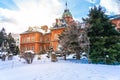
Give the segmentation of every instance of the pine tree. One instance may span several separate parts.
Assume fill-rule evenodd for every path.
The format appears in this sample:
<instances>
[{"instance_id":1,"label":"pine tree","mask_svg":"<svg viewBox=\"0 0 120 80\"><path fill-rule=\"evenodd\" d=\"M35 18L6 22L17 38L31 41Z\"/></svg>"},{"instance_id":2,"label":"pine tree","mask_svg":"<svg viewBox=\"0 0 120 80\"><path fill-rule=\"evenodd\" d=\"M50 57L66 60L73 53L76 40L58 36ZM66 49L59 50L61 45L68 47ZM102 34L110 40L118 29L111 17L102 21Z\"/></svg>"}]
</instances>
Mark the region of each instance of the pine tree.
<instances>
[{"instance_id":1,"label":"pine tree","mask_svg":"<svg viewBox=\"0 0 120 80\"><path fill-rule=\"evenodd\" d=\"M19 47L17 46L16 45L14 51L15 49L14 54L15 55L16 55L20 53Z\"/></svg>"},{"instance_id":2,"label":"pine tree","mask_svg":"<svg viewBox=\"0 0 120 80\"><path fill-rule=\"evenodd\" d=\"M3 34L0 30L0 48L2 46L3 38Z\"/></svg>"},{"instance_id":3,"label":"pine tree","mask_svg":"<svg viewBox=\"0 0 120 80\"><path fill-rule=\"evenodd\" d=\"M120 35L115 29L115 25L114 27L105 13L102 9L102 7L101 6L97 7L95 5L93 9L92 7L88 15L88 18L82 20L86 23L90 25L89 27L88 34L89 38L90 36L90 57L93 63L99 63L103 62L101 63L112 64L116 62L114 61L120 62L120 60L117 58L120 54Z\"/></svg>"},{"instance_id":4,"label":"pine tree","mask_svg":"<svg viewBox=\"0 0 120 80\"><path fill-rule=\"evenodd\" d=\"M15 41L11 34L12 33L9 33L7 39L7 40L9 44L10 52L15 53L16 45L15 46Z\"/></svg>"},{"instance_id":5,"label":"pine tree","mask_svg":"<svg viewBox=\"0 0 120 80\"><path fill-rule=\"evenodd\" d=\"M4 43L4 47L6 47L6 50L4 51L12 52L13 54L16 49L15 41L10 32L7 36L7 34L4 28L2 28L2 30L0 32L0 47L3 47L3 42ZM1 49L5 50L3 48ZM17 50L18 50L18 49L17 48Z\"/></svg>"},{"instance_id":6,"label":"pine tree","mask_svg":"<svg viewBox=\"0 0 120 80\"><path fill-rule=\"evenodd\" d=\"M1 47L3 42L6 38L5 34L6 35L5 29L3 27L2 30L0 32L0 47Z\"/></svg>"}]
</instances>

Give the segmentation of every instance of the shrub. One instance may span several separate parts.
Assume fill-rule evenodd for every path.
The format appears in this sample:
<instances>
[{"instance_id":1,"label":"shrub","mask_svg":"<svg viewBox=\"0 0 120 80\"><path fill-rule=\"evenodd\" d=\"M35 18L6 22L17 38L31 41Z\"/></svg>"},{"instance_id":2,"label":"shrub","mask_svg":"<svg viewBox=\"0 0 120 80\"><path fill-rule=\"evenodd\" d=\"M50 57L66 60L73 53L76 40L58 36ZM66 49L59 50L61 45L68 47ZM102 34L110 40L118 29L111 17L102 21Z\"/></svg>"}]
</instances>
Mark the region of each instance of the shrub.
<instances>
[{"instance_id":1,"label":"shrub","mask_svg":"<svg viewBox=\"0 0 120 80\"><path fill-rule=\"evenodd\" d=\"M8 54L7 57L8 55L8 60L12 60L13 58L13 54Z\"/></svg>"},{"instance_id":2,"label":"shrub","mask_svg":"<svg viewBox=\"0 0 120 80\"><path fill-rule=\"evenodd\" d=\"M6 55L4 53L1 57L1 60L4 61L5 61L6 57Z\"/></svg>"},{"instance_id":3,"label":"shrub","mask_svg":"<svg viewBox=\"0 0 120 80\"><path fill-rule=\"evenodd\" d=\"M26 52L22 54L22 56L28 64L31 64L33 61L35 54L31 52Z\"/></svg>"}]
</instances>

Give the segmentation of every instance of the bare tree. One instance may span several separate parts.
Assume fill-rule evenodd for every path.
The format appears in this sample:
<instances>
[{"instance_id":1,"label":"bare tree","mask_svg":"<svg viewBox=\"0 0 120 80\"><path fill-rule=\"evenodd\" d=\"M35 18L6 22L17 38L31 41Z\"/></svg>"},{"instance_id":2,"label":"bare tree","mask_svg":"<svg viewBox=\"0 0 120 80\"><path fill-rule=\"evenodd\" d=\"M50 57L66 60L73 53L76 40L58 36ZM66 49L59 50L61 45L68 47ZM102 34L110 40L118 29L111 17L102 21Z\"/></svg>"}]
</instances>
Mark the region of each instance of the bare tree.
<instances>
[{"instance_id":1,"label":"bare tree","mask_svg":"<svg viewBox=\"0 0 120 80\"><path fill-rule=\"evenodd\" d=\"M81 26L82 25L78 25L75 23L71 23L71 25L67 26L63 32L59 37L60 41L59 41L62 47L63 47L63 51L65 52L67 52L64 54L66 58L66 53L68 52L65 51L70 51L76 53L76 59L80 59L80 51L81 53L86 51L87 49L88 51L89 39L87 36L87 30L88 26L86 24L83 29Z\"/></svg>"},{"instance_id":2,"label":"bare tree","mask_svg":"<svg viewBox=\"0 0 120 80\"><path fill-rule=\"evenodd\" d=\"M80 42L80 46L83 51L83 52L87 53L87 56L89 62L89 57L90 47L90 43L88 35L88 29L90 28L90 24L86 23L83 23L82 27L80 31L79 42L80 40L79 44Z\"/></svg>"}]
</instances>

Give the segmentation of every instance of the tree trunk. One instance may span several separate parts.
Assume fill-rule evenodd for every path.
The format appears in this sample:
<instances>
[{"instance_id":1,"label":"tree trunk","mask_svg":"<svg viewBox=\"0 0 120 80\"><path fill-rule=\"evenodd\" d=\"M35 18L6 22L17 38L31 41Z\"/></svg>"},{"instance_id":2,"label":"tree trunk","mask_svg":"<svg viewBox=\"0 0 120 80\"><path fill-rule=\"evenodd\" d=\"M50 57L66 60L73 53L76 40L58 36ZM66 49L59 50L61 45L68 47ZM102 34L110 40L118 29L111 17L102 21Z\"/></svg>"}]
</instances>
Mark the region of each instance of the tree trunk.
<instances>
[{"instance_id":1,"label":"tree trunk","mask_svg":"<svg viewBox=\"0 0 120 80\"><path fill-rule=\"evenodd\" d=\"M64 56L64 60L66 60L66 54L62 55Z\"/></svg>"},{"instance_id":2,"label":"tree trunk","mask_svg":"<svg viewBox=\"0 0 120 80\"><path fill-rule=\"evenodd\" d=\"M90 46L88 46L88 53L87 54L88 62L90 65L90 60L89 56L90 50Z\"/></svg>"},{"instance_id":3,"label":"tree trunk","mask_svg":"<svg viewBox=\"0 0 120 80\"><path fill-rule=\"evenodd\" d=\"M51 60L52 62L56 62L57 60L57 58L55 52L52 52L51 55Z\"/></svg>"},{"instance_id":4,"label":"tree trunk","mask_svg":"<svg viewBox=\"0 0 120 80\"><path fill-rule=\"evenodd\" d=\"M80 54L76 52L76 60L80 60Z\"/></svg>"}]
</instances>

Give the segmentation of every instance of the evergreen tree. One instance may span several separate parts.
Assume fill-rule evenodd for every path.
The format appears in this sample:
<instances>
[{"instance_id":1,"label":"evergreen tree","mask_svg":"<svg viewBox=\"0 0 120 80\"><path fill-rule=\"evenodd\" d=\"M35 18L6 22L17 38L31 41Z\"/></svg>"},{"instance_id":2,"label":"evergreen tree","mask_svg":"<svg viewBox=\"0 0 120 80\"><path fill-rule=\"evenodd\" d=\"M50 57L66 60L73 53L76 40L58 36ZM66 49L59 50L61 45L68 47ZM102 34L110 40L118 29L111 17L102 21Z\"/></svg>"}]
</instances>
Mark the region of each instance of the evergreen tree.
<instances>
[{"instance_id":1,"label":"evergreen tree","mask_svg":"<svg viewBox=\"0 0 120 80\"><path fill-rule=\"evenodd\" d=\"M0 30L0 48L2 46L3 38L3 34Z\"/></svg>"},{"instance_id":2,"label":"evergreen tree","mask_svg":"<svg viewBox=\"0 0 120 80\"><path fill-rule=\"evenodd\" d=\"M15 46L15 41L11 34L12 33L9 33L7 39L9 46L11 52L14 53L15 53L16 45Z\"/></svg>"},{"instance_id":3,"label":"evergreen tree","mask_svg":"<svg viewBox=\"0 0 120 80\"><path fill-rule=\"evenodd\" d=\"M86 23L90 25L89 27L88 34L89 38L90 36L90 57L92 61L92 62L97 63L102 63L100 62L104 63L111 64L115 63L115 61L120 62L119 58L118 60L117 58L119 54L120 56L120 35L115 29L115 25L114 27L105 13L102 9L102 7L101 6L97 7L95 5L93 9L92 7L88 15L88 18L82 20Z\"/></svg>"},{"instance_id":4,"label":"evergreen tree","mask_svg":"<svg viewBox=\"0 0 120 80\"><path fill-rule=\"evenodd\" d=\"M20 53L20 51L18 46L15 46L14 56L15 55L16 55Z\"/></svg>"},{"instance_id":5,"label":"evergreen tree","mask_svg":"<svg viewBox=\"0 0 120 80\"><path fill-rule=\"evenodd\" d=\"M4 28L2 28L2 30L0 32L0 47L3 47L3 43L4 43L4 47L7 48L5 50L2 48L5 52L6 51L10 52L15 53L16 49L18 53L18 50L15 44L15 41L10 32L7 36L7 33L6 33ZM9 49L8 50L8 48L9 48Z\"/></svg>"},{"instance_id":6,"label":"evergreen tree","mask_svg":"<svg viewBox=\"0 0 120 80\"><path fill-rule=\"evenodd\" d=\"M3 42L6 38L6 33L4 28L2 28L2 30L0 32L0 47L1 47Z\"/></svg>"}]
</instances>

